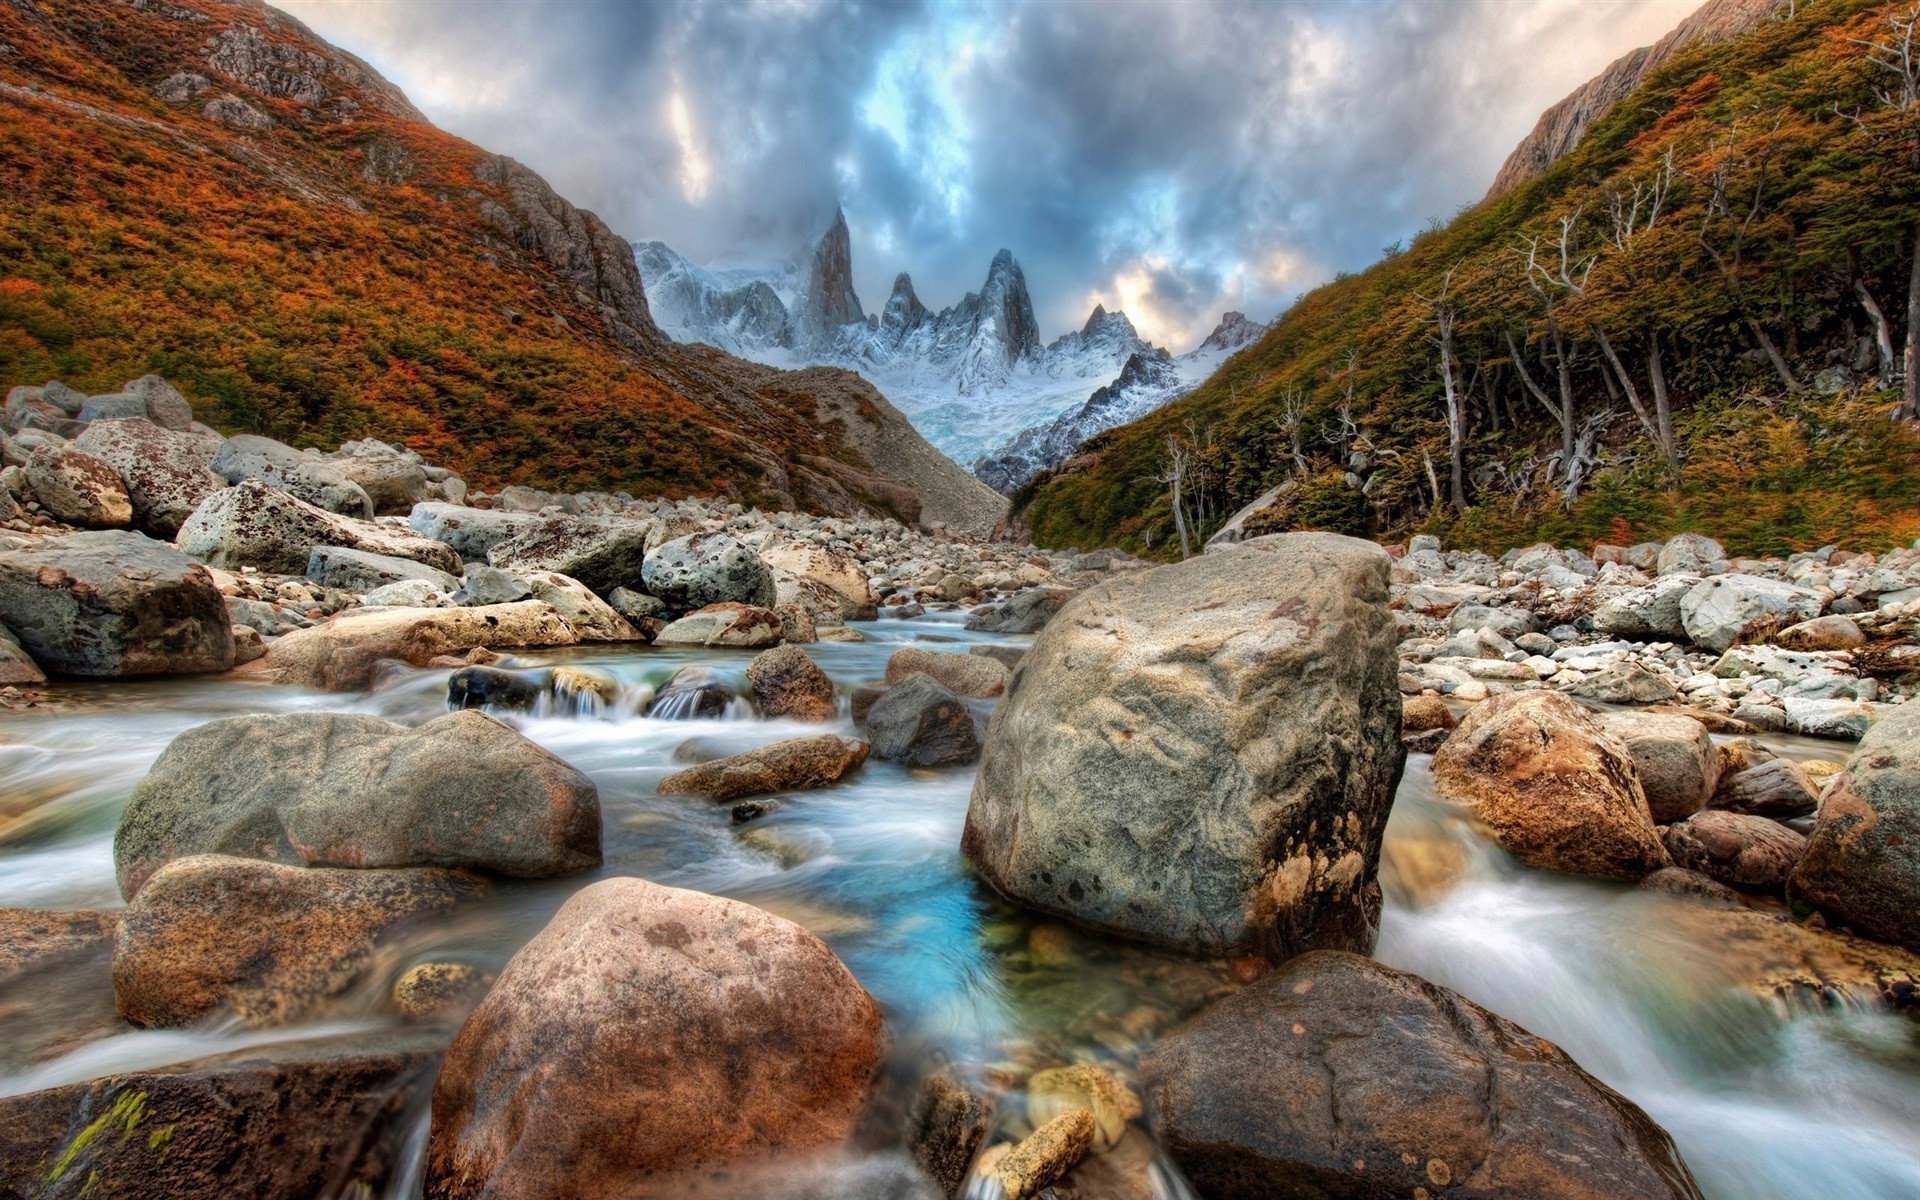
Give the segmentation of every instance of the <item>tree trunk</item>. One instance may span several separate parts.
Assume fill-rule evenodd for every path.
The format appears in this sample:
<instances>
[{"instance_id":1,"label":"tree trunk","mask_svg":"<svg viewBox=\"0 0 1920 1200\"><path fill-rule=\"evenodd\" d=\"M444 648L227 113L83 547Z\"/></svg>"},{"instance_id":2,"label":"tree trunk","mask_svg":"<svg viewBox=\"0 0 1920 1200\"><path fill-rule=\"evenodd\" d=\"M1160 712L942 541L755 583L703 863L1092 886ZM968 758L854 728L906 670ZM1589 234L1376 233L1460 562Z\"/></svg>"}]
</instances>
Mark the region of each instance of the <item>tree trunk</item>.
<instances>
[{"instance_id":1,"label":"tree trunk","mask_svg":"<svg viewBox=\"0 0 1920 1200\"><path fill-rule=\"evenodd\" d=\"M1172 484L1172 506L1175 525L1181 548L1181 555L1183 560L1190 557L1190 541L1184 516L1182 491L1183 471L1176 467L1173 473Z\"/></svg>"},{"instance_id":2,"label":"tree trunk","mask_svg":"<svg viewBox=\"0 0 1920 1200\"><path fill-rule=\"evenodd\" d=\"M1889 325L1883 311L1869 291L1863 278L1856 275L1853 281L1854 291L1872 321L1880 366L1879 378L1882 387L1890 386L1895 372L1895 361Z\"/></svg>"},{"instance_id":3,"label":"tree trunk","mask_svg":"<svg viewBox=\"0 0 1920 1200\"><path fill-rule=\"evenodd\" d=\"M1803 386L1793 375L1785 359L1771 337L1760 323L1749 314L1744 319L1752 335L1767 357L1789 394L1798 395L1804 390Z\"/></svg>"},{"instance_id":4,"label":"tree trunk","mask_svg":"<svg viewBox=\"0 0 1920 1200\"><path fill-rule=\"evenodd\" d=\"M1673 425L1670 397L1666 382L1657 331L1649 330L1648 337L1647 365L1654 398L1656 424L1659 431L1659 443L1674 481L1679 482L1681 467Z\"/></svg>"},{"instance_id":5,"label":"tree trunk","mask_svg":"<svg viewBox=\"0 0 1920 1200\"><path fill-rule=\"evenodd\" d=\"M1565 503L1569 505L1576 499L1580 480L1579 474L1574 470L1576 426L1571 366L1566 350L1564 338L1556 325L1552 330L1561 403L1562 451L1566 482L1564 496Z\"/></svg>"},{"instance_id":6,"label":"tree trunk","mask_svg":"<svg viewBox=\"0 0 1920 1200\"><path fill-rule=\"evenodd\" d=\"M1905 420L1920 417L1920 220L1916 220L1913 229L1913 255L1910 270L1905 357L1905 375L1902 404L1896 413Z\"/></svg>"},{"instance_id":7,"label":"tree trunk","mask_svg":"<svg viewBox=\"0 0 1920 1200\"><path fill-rule=\"evenodd\" d=\"M1449 489L1451 501L1457 513L1464 513L1467 507L1464 491L1464 401L1456 385L1453 362L1451 327L1449 322L1443 329L1441 340L1441 361L1447 413L1450 470Z\"/></svg>"},{"instance_id":8,"label":"tree trunk","mask_svg":"<svg viewBox=\"0 0 1920 1200\"><path fill-rule=\"evenodd\" d=\"M1610 365L1630 407L1650 440L1666 457L1668 449L1659 427L1643 403L1630 375L1602 329L1597 324L1592 327L1592 331L1606 361ZM1610 392L1614 390L1610 384Z\"/></svg>"}]
</instances>

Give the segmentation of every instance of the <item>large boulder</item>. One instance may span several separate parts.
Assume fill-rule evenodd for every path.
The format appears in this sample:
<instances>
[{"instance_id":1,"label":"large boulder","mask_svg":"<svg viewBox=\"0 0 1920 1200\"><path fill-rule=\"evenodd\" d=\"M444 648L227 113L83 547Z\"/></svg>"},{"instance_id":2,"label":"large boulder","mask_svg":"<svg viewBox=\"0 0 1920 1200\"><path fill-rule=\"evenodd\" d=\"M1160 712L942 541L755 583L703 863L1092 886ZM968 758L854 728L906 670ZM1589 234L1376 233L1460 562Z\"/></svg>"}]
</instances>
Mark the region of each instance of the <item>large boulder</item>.
<instances>
[{"instance_id":1,"label":"large boulder","mask_svg":"<svg viewBox=\"0 0 1920 1200\"><path fill-rule=\"evenodd\" d=\"M0 1098L0 1190L43 1200L192 1200L243 1196L251 1200L309 1200L320 1195L381 1195L401 1159L409 1124L400 1117L426 1095L444 1035L425 1032L295 1039L159 1067L126 1070L81 1082Z\"/></svg>"},{"instance_id":2,"label":"large boulder","mask_svg":"<svg viewBox=\"0 0 1920 1200\"><path fill-rule=\"evenodd\" d=\"M1728 775L1722 780L1710 802L1712 808L1782 821L1814 814L1818 805L1819 790L1802 767L1792 760L1777 758L1753 764Z\"/></svg>"},{"instance_id":3,"label":"large boulder","mask_svg":"<svg viewBox=\"0 0 1920 1200\"><path fill-rule=\"evenodd\" d=\"M927 674L915 672L899 684L889 687L867 710L863 719L876 757L913 766L934 767L970 764L980 755L980 744L970 709L964 702Z\"/></svg>"},{"instance_id":4,"label":"large boulder","mask_svg":"<svg viewBox=\"0 0 1920 1200\"><path fill-rule=\"evenodd\" d=\"M1669 825L1663 832L1664 841L1674 864L1735 888L1777 893L1805 851L1806 837L1768 818L1708 809Z\"/></svg>"},{"instance_id":5,"label":"large boulder","mask_svg":"<svg viewBox=\"0 0 1920 1200\"><path fill-rule=\"evenodd\" d=\"M1006 601L979 609L970 615L965 625L967 630L1007 634L1036 633L1046 626L1074 594L1070 589L1049 587L1031 587L1017 593Z\"/></svg>"},{"instance_id":6,"label":"large boulder","mask_svg":"<svg viewBox=\"0 0 1920 1200\"><path fill-rule=\"evenodd\" d=\"M581 581L553 571L534 571L523 576L534 600L551 606L579 635L582 641L613 642L643 641L643 635L610 605Z\"/></svg>"},{"instance_id":7,"label":"large boulder","mask_svg":"<svg viewBox=\"0 0 1920 1200\"><path fill-rule=\"evenodd\" d=\"M1604 635L1633 638L1686 641L1687 633L1681 610L1681 601L1699 582L1698 575L1668 575L1646 586L1615 593L1601 602L1595 610L1592 619L1595 630Z\"/></svg>"},{"instance_id":8,"label":"large boulder","mask_svg":"<svg viewBox=\"0 0 1920 1200\"><path fill-rule=\"evenodd\" d=\"M837 693L831 678L798 646L788 645L766 651L754 658L747 668L746 679L757 707L764 716L815 722L832 720L837 714Z\"/></svg>"},{"instance_id":9,"label":"large boulder","mask_svg":"<svg viewBox=\"0 0 1920 1200\"><path fill-rule=\"evenodd\" d=\"M134 791L122 813L113 848L121 893L131 900L162 865L189 855L222 854L284 863L359 868L421 866L465 867L510 876L548 878L600 864L600 811L596 787L585 775L487 715L465 710L411 729L371 716L329 713L238 716L202 724L175 738Z\"/></svg>"},{"instance_id":10,"label":"large boulder","mask_svg":"<svg viewBox=\"0 0 1920 1200\"><path fill-rule=\"evenodd\" d=\"M235 665L235 643L225 601L207 570L167 544L127 531L97 531L43 541L27 548L0 553L0 620L41 667L54 673L81 676L117 676L225 671Z\"/></svg>"},{"instance_id":11,"label":"large boulder","mask_svg":"<svg viewBox=\"0 0 1920 1200\"><path fill-rule=\"evenodd\" d=\"M864 763L870 750L868 744L857 739L830 734L777 741L743 753L702 763L666 776L657 787L657 793L697 795L720 803L754 795L821 788L834 784Z\"/></svg>"},{"instance_id":12,"label":"large boulder","mask_svg":"<svg viewBox=\"0 0 1920 1200\"><path fill-rule=\"evenodd\" d=\"M1477 706L1433 756L1434 782L1442 797L1467 805L1500 845L1526 863L1539 868L1605 877L1636 879L1670 865L1627 746L1605 730L1587 709L1557 693L1537 691L1499 695Z\"/></svg>"},{"instance_id":13,"label":"large boulder","mask_svg":"<svg viewBox=\"0 0 1920 1200\"><path fill-rule=\"evenodd\" d=\"M1697 645L1721 652L1739 642L1758 640L1781 629L1817 617L1823 607L1820 595L1786 582L1742 574L1727 574L1704 579L1686 592L1681 601L1682 620L1688 638Z\"/></svg>"},{"instance_id":14,"label":"large boulder","mask_svg":"<svg viewBox=\"0 0 1920 1200\"><path fill-rule=\"evenodd\" d=\"M880 1010L831 951L800 926L739 902L618 877L577 892L511 962L451 1043L434 1092L425 1184L428 1200L527 1200L565 1195L583 1200L631 1200L680 1193L700 1176L738 1163L837 1145L849 1137L863 1111L884 1048Z\"/></svg>"},{"instance_id":15,"label":"large boulder","mask_svg":"<svg viewBox=\"0 0 1920 1200\"><path fill-rule=\"evenodd\" d=\"M331 691L363 690L370 686L375 668L382 659L398 660L420 668L442 655L462 655L476 648L499 649L575 645L582 638L551 605L531 600L518 603L456 608L387 608L348 610L319 625L293 631L273 643L259 667L285 683Z\"/></svg>"},{"instance_id":16,"label":"large boulder","mask_svg":"<svg viewBox=\"0 0 1920 1200\"><path fill-rule=\"evenodd\" d=\"M687 612L725 601L769 609L778 601L772 572L758 554L728 534L693 534L660 544L643 559L644 590L664 601L672 610Z\"/></svg>"},{"instance_id":17,"label":"large boulder","mask_svg":"<svg viewBox=\"0 0 1920 1200\"><path fill-rule=\"evenodd\" d=\"M1920 702L1894 707L1864 735L1842 774L1827 783L1807 848L1791 878L1790 891L1830 916L1873 938L1920 949Z\"/></svg>"},{"instance_id":18,"label":"large boulder","mask_svg":"<svg viewBox=\"0 0 1920 1200\"><path fill-rule=\"evenodd\" d=\"M314 452L299 450L264 436L239 435L224 441L211 464L211 469L233 486L249 481L262 483L328 512L369 520L376 514L369 495L334 463L327 462Z\"/></svg>"},{"instance_id":19,"label":"large boulder","mask_svg":"<svg viewBox=\"0 0 1920 1200\"><path fill-rule=\"evenodd\" d=\"M452 593L460 587L459 580L447 572L414 560L341 546L315 545L310 551L305 569L306 579L323 586L355 593L371 592L388 584L414 580L428 582L440 593Z\"/></svg>"},{"instance_id":20,"label":"large boulder","mask_svg":"<svg viewBox=\"0 0 1920 1200\"><path fill-rule=\"evenodd\" d=\"M764 561L776 573L785 572L797 581L819 585L837 597L843 612L866 607L876 602L867 573L858 562L840 552L809 542L790 542L774 546L763 552ZM795 600L783 591L779 598L783 603Z\"/></svg>"},{"instance_id":21,"label":"large boulder","mask_svg":"<svg viewBox=\"0 0 1920 1200\"><path fill-rule=\"evenodd\" d=\"M534 515L494 510L477 509L445 502L426 502L414 506L409 516L408 527L420 535L448 545L465 561L485 563L492 548L517 536L541 528L543 520Z\"/></svg>"},{"instance_id":22,"label":"large boulder","mask_svg":"<svg viewBox=\"0 0 1920 1200\"><path fill-rule=\"evenodd\" d=\"M181 526L174 542L182 551L211 565L235 571L246 566L278 574L302 574L306 569L313 546L339 546L418 561L450 575L461 570L460 560L450 547L406 530L395 529L329 512L258 480L249 479L210 495Z\"/></svg>"},{"instance_id":23,"label":"large boulder","mask_svg":"<svg viewBox=\"0 0 1920 1200\"><path fill-rule=\"evenodd\" d=\"M486 557L490 565L517 573L556 572L578 580L603 598L618 588L641 589L648 536L655 526L654 520L594 521L567 517L544 521L490 547Z\"/></svg>"},{"instance_id":24,"label":"large boulder","mask_svg":"<svg viewBox=\"0 0 1920 1200\"><path fill-rule=\"evenodd\" d=\"M114 467L98 458L69 446L42 445L33 450L23 471L34 496L48 513L64 523L94 529L126 528L133 520L133 507L125 485Z\"/></svg>"},{"instance_id":25,"label":"large boulder","mask_svg":"<svg viewBox=\"0 0 1920 1200\"><path fill-rule=\"evenodd\" d=\"M323 459L366 493L375 515L407 515L415 505L428 500L430 490L425 466L418 454L374 440L347 442Z\"/></svg>"},{"instance_id":26,"label":"large boulder","mask_svg":"<svg viewBox=\"0 0 1920 1200\"><path fill-rule=\"evenodd\" d=\"M765 608L734 602L717 602L695 610L665 626L654 636L655 645L686 645L758 649L778 644L784 636L784 628L777 614Z\"/></svg>"},{"instance_id":27,"label":"large boulder","mask_svg":"<svg viewBox=\"0 0 1920 1200\"><path fill-rule=\"evenodd\" d=\"M377 945L410 925L445 912L484 893L485 883L476 877L437 868L362 870L308 868L219 855L198 855L172 860L149 878L122 916L111 972L120 1015L139 1027L164 1028L192 1025L216 1012L229 1011L253 1027L281 1025L309 1018L359 980L374 964Z\"/></svg>"},{"instance_id":28,"label":"large boulder","mask_svg":"<svg viewBox=\"0 0 1920 1200\"><path fill-rule=\"evenodd\" d=\"M118 473L130 498L135 524L157 537L172 538L182 524L205 499L227 485L208 468L218 441L192 433L169 430L144 419L107 419L93 422L73 443L73 447L107 463Z\"/></svg>"},{"instance_id":29,"label":"large boulder","mask_svg":"<svg viewBox=\"0 0 1920 1200\"><path fill-rule=\"evenodd\" d=\"M1202 1196L1212 1200L1380 1200L1387 1197L1464 1196L1502 1200L1698 1200L1699 1190L1664 1130L1635 1105L1594 1078L1554 1045L1443 987L1352 954L1320 951L1290 960L1164 1040L1143 1065L1143 1077L1163 1144Z\"/></svg>"},{"instance_id":30,"label":"large boulder","mask_svg":"<svg viewBox=\"0 0 1920 1200\"><path fill-rule=\"evenodd\" d=\"M932 651L910 646L896 651L889 659L885 668L885 679L889 684L898 683L917 671L927 674L957 695L975 698L996 698L1005 692L1011 674L1003 664L990 657Z\"/></svg>"},{"instance_id":31,"label":"large boulder","mask_svg":"<svg viewBox=\"0 0 1920 1200\"><path fill-rule=\"evenodd\" d=\"M1381 906L1376 874L1382 831L1403 768L1395 625L1387 606L1389 558L1372 543L1330 534L1285 534L1213 548L1202 558L1110 580L1081 593L1041 632L992 718L962 842L967 857L990 883L1014 900L1094 926L1197 953L1259 952L1277 960L1313 948L1371 948Z\"/></svg>"},{"instance_id":32,"label":"large boulder","mask_svg":"<svg viewBox=\"0 0 1920 1200\"><path fill-rule=\"evenodd\" d=\"M1703 723L1679 714L1635 712L1610 712L1597 715L1602 727L1626 746L1647 801L1653 822L1662 825L1681 820L1705 807L1714 795L1721 776L1722 758Z\"/></svg>"},{"instance_id":33,"label":"large boulder","mask_svg":"<svg viewBox=\"0 0 1920 1200\"><path fill-rule=\"evenodd\" d=\"M195 419L191 405L177 389L160 376L149 374L129 382L122 388L122 393L141 399L144 418L165 430L184 433L192 429Z\"/></svg>"}]
</instances>

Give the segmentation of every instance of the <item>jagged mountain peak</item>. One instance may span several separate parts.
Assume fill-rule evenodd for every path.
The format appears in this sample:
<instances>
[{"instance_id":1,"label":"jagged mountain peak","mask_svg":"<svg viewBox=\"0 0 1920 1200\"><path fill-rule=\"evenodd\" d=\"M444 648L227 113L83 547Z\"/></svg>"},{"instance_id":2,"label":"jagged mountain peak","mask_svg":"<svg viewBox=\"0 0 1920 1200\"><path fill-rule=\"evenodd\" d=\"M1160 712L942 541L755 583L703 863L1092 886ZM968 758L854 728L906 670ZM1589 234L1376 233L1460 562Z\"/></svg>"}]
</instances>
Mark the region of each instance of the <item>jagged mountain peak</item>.
<instances>
[{"instance_id":1,"label":"jagged mountain peak","mask_svg":"<svg viewBox=\"0 0 1920 1200\"><path fill-rule=\"evenodd\" d=\"M1251 343L1266 333L1268 325L1250 320L1243 312L1231 310L1224 313L1220 321L1201 343L1199 350L1234 350Z\"/></svg>"},{"instance_id":2,"label":"jagged mountain peak","mask_svg":"<svg viewBox=\"0 0 1920 1200\"><path fill-rule=\"evenodd\" d=\"M836 206L833 222L815 246L803 288L794 305L788 332L789 343L799 347L828 348L839 340L846 326L865 323L866 316L853 287L850 232L842 209Z\"/></svg>"}]
</instances>

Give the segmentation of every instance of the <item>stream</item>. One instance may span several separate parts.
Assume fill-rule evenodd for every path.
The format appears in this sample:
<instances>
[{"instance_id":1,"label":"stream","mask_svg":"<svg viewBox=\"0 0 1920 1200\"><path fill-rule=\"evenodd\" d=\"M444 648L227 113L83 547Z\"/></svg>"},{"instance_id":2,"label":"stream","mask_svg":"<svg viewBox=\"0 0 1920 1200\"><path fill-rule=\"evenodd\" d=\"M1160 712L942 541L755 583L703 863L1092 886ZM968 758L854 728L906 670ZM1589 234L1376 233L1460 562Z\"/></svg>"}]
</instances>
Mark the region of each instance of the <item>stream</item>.
<instances>
[{"instance_id":1,"label":"stream","mask_svg":"<svg viewBox=\"0 0 1920 1200\"><path fill-rule=\"evenodd\" d=\"M495 973L571 893L602 876L627 875L733 897L797 921L826 941L886 1010L898 1077L936 1061L1027 1066L1089 1060L1129 1067L1158 1036L1234 986L1224 965L1185 961L1024 915L970 879L957 854L974 769L915 770L876 760L833 789L795 794L766 813L737 824L730 805L653 795L656 782L691 759L727 754L822 727L754 718L742 702L721 719L666 721L633 716L640 697L690 661L739 676L752 652L599 647L513 655L519 665L587 664L617 676L631 702L597 712L506 717L526 735L588 774L601 791L605 864L599 873L541 882L503 882L484 903L393 944L370 980L323 1022L260 1032L223 1022L192 1030L133 1031L113 1017L112 998L48 994L0 1015L0 1096L272 1042L380 1029L396 1022L381 1005L390 981L416 962L455 960ZM1411 758L1387 832L1386 909L1377 958L1434 980L1550 1039L1666 1127L1712 1200L1920 1200L1920 1026L1864 1000L1800 1005L1758 998L1738 985L1738 966L1687 936L1689 899L1522 869L1433 796L1425 756ZM111 843L121 804L157 755L180 732L213 718L251 712L356 711L416 724L445 712L447 671L417 671L371 696L326 695L222 678L52 685L41 708L0 712L0 907L118 908ZM856 624L866 642L804 647L843 689L881 676L887 658L904 644L963 650L966 643L1026 640L963 631L959 612ZM388 1195L418 1195L418 1160ZM1836 755L1840 747L1786 744L1784 753ZM833 731L853 732L844 702Z\"/></svg>"}]
</instances>

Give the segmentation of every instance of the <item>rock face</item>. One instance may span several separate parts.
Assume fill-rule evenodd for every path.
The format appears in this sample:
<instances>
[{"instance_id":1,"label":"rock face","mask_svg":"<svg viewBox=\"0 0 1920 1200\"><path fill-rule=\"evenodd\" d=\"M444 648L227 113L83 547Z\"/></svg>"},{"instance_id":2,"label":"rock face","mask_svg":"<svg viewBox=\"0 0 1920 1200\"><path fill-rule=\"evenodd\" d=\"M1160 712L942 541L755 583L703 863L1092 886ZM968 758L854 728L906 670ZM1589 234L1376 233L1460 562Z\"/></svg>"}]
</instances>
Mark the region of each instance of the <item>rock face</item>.
<instances>
[{"instance_id":1,"label":"rock face","mask_svg":"<svg viewBox=\"0 0 1920 1200\"><path fill-rule=\"evenodd\" d=\"M194 1024L217 1010L229 1009L252 1027L283 1025L309 1017L355 982L371 965L378 939L414 921L444 912L483 893L484 884L475 877L441 869L369 870L316 869L214 855L177 858L153 874L123 915L113 962L114 993L119 1012L133 1024L153 1029Z\"/></svg>"},{"instance_id":2,"label":"rock face","mask_svg":"<svg viewBox=\"0 0 1920 1200\"><path fill-rule=\"evenodd\" d=\"M730 536L719 534L693 534L661 544L645 557L643 569L645 589L676 611L686 612L729 601L771 610L777 599L772 572L758 554Z\"/></svg>"},{"instance_id":3,"label":"rock face","mask_svg":"<svg viewBox=\"0 0 1920 1200\"><path fill-rule=\"evenodd\" d=\"M222 854L287 863L360 868L415 866L467 867L510 876L546 877L585 869L600 864L600 811L596 787L586 776L493 719L476 712L455 712L412 730L371 716L323 713L231 717L189 729L170 744L131 795L115 837L115 863L122 894L131 900L164 863L192 854Z\"/></svg>"},{"instance_id":4,"label":"rock face","mask_svg":"<svg viewBox=\"0 0 1920 1200\"><path fill-rule=\"evenodd\" d=\"M1920 949L1920 703L1896 707L1867 732L1843 772L1827 785L1806 851L1790 880L1790 892L1870 937Z\"/></svg>"},{"instance_id":5,"label":"rock face","mask_svg":"<svg viewBox=\"0 0 1920 1200\"><path fill-rule=\"evenodd\" d=\"M117 471L98 458L68 446L41 445L33 450L25 466L26 481L41 504L57 520L91 529L123 528L132 522L133 512L131 501Z\"/></svg>"},{"instance_id":6,"label":"rock face","mask_svg":"<svg viewBox=\"0 0 1920 1200\"><path fill-rule=\"evenodd\" d=\"M271 646L264 664L285 683L333 691L366 689L378 661L394 658L420 668L439 655L459 655L473 649L573 645L581 636L548 604L533 600L518 603L447 609L388 608L345 612L325 623L289 633Z\"/></svg>"},{"instance_id":7,"label":"rock face","mask_svg":"<svg viewBox=\"0 0 1920 1200\"><path fill-rule=\"evenodd\" d=\"M1144 1064L1143 1075L1163 1144L1201 1194L1212 1200L1271 1200L1277 1196L1340 1200L1455 1195L1514 1200L1698 1200L1699 1191L1666 1133L1640 1109L1592 1077L1553 1045L1442 987L1351 954L1319 951L1288 961L1165 1040Z\"/></svg>"},{"instance_id":8,"label":"rock face","mask_svg":"<svg viewBox=\"0 0 1920 1200\"><path fill-rule=\"evenodd\" d=\"M1760 891L1776 891L1784 884L1806 848L1806 837L1768 818L1708 809L1667 826L1663 836L1672 860L1679 867L1692 870L1731 887Z\"/></svg>"},{"instance_id":9,"label":"rock face","mask_svg":"<svg viewBox=\"0 0 1920 1200\"><path fill-rule=\"evenodd\" d=\"M1435 783L1443 797L1468 805L1502 847L1530 866L1595 876L1635 879L1670 865L1626 745L1606 732L1586 709L1556 692L1521 692L1497 696L1477 706L1441 747L1432 760Z\"/></svg>"},{"instance_id":10,"label":"rock face","mask_svg":"<svg viewBox=\"0 0 1920 1200\"><path fill-rule=\"evenodd\" d=\"M866 710L864 720L876 757L913 766L932 767L968 764L978 758L980 747L971 712L961 700L931 677L917 672L887 690Z\"/></svg>"},{"instance_id":11,"label":"rock face","mask_svg":"<svg viewBox=\"0 0 1920 1200\"><path fill-rule=\"evenodd\" d=\"M360 1036L294 1040L158 1068L123 1073L0 1099L0 1181L33 1181L27 1194L52 1200L189 1200L242 1195L254 1200L307 1200L325 1194L380 1193L401 1153L406 1128L397 1118L417 1096L424 1096L438 1053L438 1036L415 1034L372 1038Z\"/></svg>"},{"instance_id":12,"label":"rock face","mask_svg":"<svg viewBox=\"0 0 1920 1200\"><path fill-rule=\"evenodd\" d=\"M722 802L753 795L828 787L865 763L870 749L865 741L829 734L779 741L736 755L707 762L666 776L655 789L661 794L691 794Z\"/></svg>"},{"instance_id":13,"label":"rock face","mask_svg":"<svg viewBox=\"0 0 1920 1200\"><path fill-rule=\"evenodd\" d=\"M512 961L452 1042L434 1092L424 1194L433 1200L519 1200L564 1195L594 1200L677 1194L699 1175L741 1160L835 1145L851 1135L882 1054L880 1010L829 950L804 929L752 906L621 877L577 892Z\"/></svg>"},{"instance_id":14,"label":"rock face","mask_svg":"<svg viewBox=\"0 0 1920 1200\"><path fill-rule=\"evenodd\" d=\"M94 421L72 446L106 463L118 473L130 498L135 524L153 536L171 539L200 503L226 485L209 468L218 438L173 431L139 418Z\"/></svg>"},{"instance_id":15,"label":"rock face","mask_svg":"<svg viewBox=\"0 0 1920 1200\"><path fill-rule=\"evenodd\" d=\"M450 547L405 530L393 529L329 512L259 481L250 479L209 496L181 526L175 540L182 552L211 565L233 570L248 566L285 575L304 573L312 548L317 545L349 547L383 555L412 559L450 574L460 571L460 560Z\"/></svg>"},{"instance_id":16,"label":"rock face","mask_svg":"<svg viewBox=\"0 0 1920 1200\"><path fill-rule=\"evenodd\" d=\"M235 646L226 604L207 571L169 545L126 531L99 531L79 534L0 554L0 619L41 667L53 673L82 676L116 676L227 671L235 664Z\"/></svg>"},{"instance_id":17,"label":"rock face","mask_svg":"<svg viewBox=\"0 0 1920 1200\"><path fill-rule=\"evenodd\" d=\"M1186 562L1115 579L1080 593L1040 634L992 719L962 843L966 856L989 882L1014 900L1094 926L1199 953L1254 950L1279 960L1311 948L1372 948L1381 898L1375 877L1384 822L1403 768L1395 627L1386 607L1388 559L1375 545L1326 533L1256 538Z\"/></svg>"},{"instance_id":18,"label":"rock face","mask_svg":"<svg viewBox=\"0 0 1920 1200\"><path fill-rule=\"evenodd\" d=\"M832 680L805 652L794 646L783 646L758 655L749 665L746 675L756 706L763 715L806 721L829 721L837 714L837 694Z\"/></svg>"}]
</instances>

